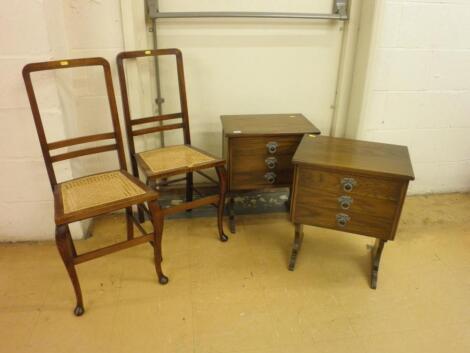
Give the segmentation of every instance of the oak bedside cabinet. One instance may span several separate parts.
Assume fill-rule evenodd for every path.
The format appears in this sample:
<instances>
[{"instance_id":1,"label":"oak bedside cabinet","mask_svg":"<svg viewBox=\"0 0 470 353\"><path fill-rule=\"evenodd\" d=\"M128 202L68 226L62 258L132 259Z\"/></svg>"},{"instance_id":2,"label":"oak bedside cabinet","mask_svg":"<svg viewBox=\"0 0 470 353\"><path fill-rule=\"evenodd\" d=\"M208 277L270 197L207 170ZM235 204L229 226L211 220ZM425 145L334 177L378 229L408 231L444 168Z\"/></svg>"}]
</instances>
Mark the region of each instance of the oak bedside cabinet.
<instances>
[{"instance_id":1,"label":"oak bedside cabinet","mask_svg":"<svg viewBox=\"0 0 470 353\"><path fill-rule=\"evenodd\" d=\"M295 237L288 270L294 270L297 255L302 245L304 224L338 230L377 238L372 251L371 288L376 289L380 258L384 245L389 240L394 240L409 181L415 179L407 147L395 145L369 142L323 136L306 135L302 140L293 158L294 176L290 217L295 226Z\"/></svg>"},{"instance_id":2,"label":"oak bedside cabinet","mask_svg":"<svg viewBox=\"0 0 470 353\"><path fill-rule=\"evenodd\" d=\"M292 182L293 166L291 162L298 145L304 134L320 134L319 130L301 114L268 114L264 115L227 115L221 116L223 131L223 158L227 160L228 190L230 197L229 202L230 232L235 233L235 221L233 207L234 202L233 195L237 192L264 189L278 187L290 187Z\"/></svg>"}]
</instances>

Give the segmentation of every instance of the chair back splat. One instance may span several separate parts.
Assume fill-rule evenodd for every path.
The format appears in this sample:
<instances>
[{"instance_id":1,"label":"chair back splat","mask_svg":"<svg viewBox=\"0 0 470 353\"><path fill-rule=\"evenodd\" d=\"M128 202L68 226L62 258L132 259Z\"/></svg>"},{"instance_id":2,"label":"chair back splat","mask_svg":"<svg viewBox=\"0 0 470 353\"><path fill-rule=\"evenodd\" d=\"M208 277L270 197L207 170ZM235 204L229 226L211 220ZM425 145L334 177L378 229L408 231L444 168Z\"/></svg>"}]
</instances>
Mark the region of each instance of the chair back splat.
<instances>
[{"instance_id":1,"label":"chair back splat","mask_svg":"<svg viewBox=\"0 0 470 353\"><path fill-rule=\"evenodd\" d=\"M53 167L53 163L77 157L109 151L117 150L119 165L121 170L127 170L122 137L118 116L117 108L109 63L103 58L85 58L81 59L77 59L32 63L25 66L22 73L31 107L36 128L50 183L52 188L57 185L57 181ZM100 66L103 68L107 94L111 115L113 128L113 132L103 133L72 138L48 143L46 136L31 78L31 73L39 71L53 70L88 66ZM115 144L80 149L75 151L51 155L51 151L57 149L91 142L115 139Z\"/></svg>"},{"instance_id":2,"label":"chair back splat","mask_svg":"<svg viewBox=\"0 0 470 353\"><path fill-rule=\"evenodd\" d=\"M141 135L177 129L183 129L184 145L191 145L187 99L182 54L180 50L176 49L158 49L156 50L146 50L123 52L117 55L117 64L121 91L124 114L129 147L134 175L138 175L134 137ZM133 59L141 57L158 57L160 56L175 56L176 60L181 112L140 118L132 119L130 109L124 63L125 59ZM136 129L136 126L152 122L158 122L176 119L182 119L181 123L177 123L153 127Z\"/></svg>"}]
</instances>

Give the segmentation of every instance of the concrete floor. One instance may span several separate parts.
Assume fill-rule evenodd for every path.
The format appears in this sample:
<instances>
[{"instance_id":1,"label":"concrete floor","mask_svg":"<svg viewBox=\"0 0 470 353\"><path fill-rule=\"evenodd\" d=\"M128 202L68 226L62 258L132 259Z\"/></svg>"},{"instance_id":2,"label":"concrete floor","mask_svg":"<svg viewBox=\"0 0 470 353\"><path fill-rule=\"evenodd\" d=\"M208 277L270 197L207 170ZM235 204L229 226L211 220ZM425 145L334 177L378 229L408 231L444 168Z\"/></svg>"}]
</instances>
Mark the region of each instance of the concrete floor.
<instances>
[{"instance_id":1,"label":"concrete floor","mask_svg":"<svg viewBox=\"0 0 470 353\"><path fill-rule=\"evenodd\" d=\"M294 273L286 270L294 229L283 213L239 217L238 232L225 244L217 240L215 218L176 219L166 222L164 236L164 269L171 282L166 286L157 285L150 246L146 244L80 265L78 269L84 295L86 314L79 318L73 316L74 297L68 277L53 243L0 244L0 352L70 353L115 352L277 353L332 352L408 352L470 352L470 194L408 197L396 241L387 243L383 254L377 291L369 289L369 252L366 247L374 239L306 226L304 243ZM124 217L115 215L99 219L95 225L92 238L76 242L80 252L125 237Z\"/></svg>"}]
</instances>

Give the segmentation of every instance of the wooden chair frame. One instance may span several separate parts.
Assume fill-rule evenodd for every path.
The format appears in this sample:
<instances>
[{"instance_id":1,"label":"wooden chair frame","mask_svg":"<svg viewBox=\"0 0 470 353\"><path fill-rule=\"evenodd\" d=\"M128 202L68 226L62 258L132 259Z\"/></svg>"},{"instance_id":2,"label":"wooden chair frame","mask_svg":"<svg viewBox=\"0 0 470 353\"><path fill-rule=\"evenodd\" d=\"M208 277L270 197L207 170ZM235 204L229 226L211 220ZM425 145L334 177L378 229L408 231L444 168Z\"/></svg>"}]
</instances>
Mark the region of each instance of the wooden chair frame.
<instances>
[{"instance_id":1,"label":"wooden chair frame","mask_svg":"<svg viewBox=\"0 0 470 353\"><path fill-rule=\"evenodd\" d=\"M127 169L110 68L109 62L102 58L84 58L67 60L33 63L26 65L22 72L40 144L55 202L55 220L56 226L55 237L58 250L71 280L76 296L76 306L74 310L74 315L79 316L84 313L82 294L75 266L81 263L124 249L147 242L151 243L154 247L155 267L160 283L165 284L169 281L162 271L161 264L162 258L161 247L163 224L163 213L157 201L158 193L127 173ZM74 138L48 143L42 121L31 78L31 73L41 71L80 67L100 65L103 69L113 127L113 132L104 133ZM119 162L119 172L144 191L142 195L79 210L65 215L61 193L61 183L57 183L53 163L81 156L116 150ZM114 211L126 208L127 232L127 240L122 242L81 254L77 254L69 229L68 223L82 220ZM155 230L148 234L134 216L132 210L133 205L142 204L148 202L150 217ZM114 140L114 144L96 147L87 148L59 154L51 155L52 150L102 140ZM134 223L143 235L135 238L133 232Z\"/></svg>"},{"instance_id":2,"label":"wooden chair frame","mask_svg":"<svg viewBox=\"0 0 470 353\"><path fill-rule=\"evenodd\" d=\"M179 49L159 49L155 50L147 50L122 52L117 55L117 63L119 78L129 151L131 158L133 175L139 178L139 157L135 149L134 137L141 135L179 129L183 129L184 144L196 150L191 144L189 121L182 54ZM133 59L141 57L158 57L161 56L175 56L176 60L181 112L134 119L131 116L126 79L124 64L125 59ZM163 209L164 214L168 215L206 205L214 205L217 209L219 239L226 242L229 238L224 234L223 225L223 219L225 204L225 197L227 185L227 177L224 160L211 155L204 151L200 151L216 159L212 165L201 168L187 168L167 173L163 176L154 177L145 171L147 184L156 187L166 186L179 181L186 180L186 202L176 206ZM203 197L193 201L193 191L202 196L201 192L193 186L193 172L197 173L214 183L219 185L219 194ZM169 124L135 130L135 126L155 122L161 122L174 119L183 119L180 123ZM200 170L213 167L217 170L218 182ZM148 212L141 204L139 208L139 220L143 222L144 214ZM177 175L185 173L186 177L167 181L166 177ZM162 182L156 182L159 178Z\"/></svg>"}]
</instances>

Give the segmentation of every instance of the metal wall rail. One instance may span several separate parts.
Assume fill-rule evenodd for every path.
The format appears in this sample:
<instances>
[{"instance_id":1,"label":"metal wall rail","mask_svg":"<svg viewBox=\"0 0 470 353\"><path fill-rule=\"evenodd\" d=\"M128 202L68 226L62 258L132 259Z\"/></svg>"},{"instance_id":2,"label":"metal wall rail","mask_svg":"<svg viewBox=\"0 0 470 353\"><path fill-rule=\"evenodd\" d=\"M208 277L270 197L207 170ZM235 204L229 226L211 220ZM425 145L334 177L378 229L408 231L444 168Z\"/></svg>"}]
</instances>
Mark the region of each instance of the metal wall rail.
<instances>
[{"instance_id":1,"label":"metal wall rail","mask_svg":"<svg viewBox=\"0 0 470 353\"><path fill-rule=\"evenodd\" d=\"M149 17L153 19L166 18L278 18L301 19L316 19L337 20L344 21L348 20L347 7L348 0L334 0L333 13L329 14L308 13L262 12L159 12L158 0L147 0L148 10Z\"/></svg>"},{"instance_id":2,"label":"metal wall rail","mask_svg":"<svg viewBox=\"0 0 470 353\"><path fill-rule=\"evenodd\" d=\"M158 49L157 36L157 19L192 18L263 18L286 19L299 19L322 20L331 20L346 21L349 19L348 10L348 0L334 0L332 13L328 14L312 13L266 12L160 12L159 5L159 0L146 0L148 12L148 17L153 20L152 27L154 39L154 48ZM158 115L162 115L164 99L161 94L160 73L158 58L155 56L156 89L157 97L155 100ZM160 137L161 147L165 146L164 136L163 132L160 132Z\"/></svg>"}]
</instances>

